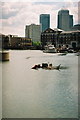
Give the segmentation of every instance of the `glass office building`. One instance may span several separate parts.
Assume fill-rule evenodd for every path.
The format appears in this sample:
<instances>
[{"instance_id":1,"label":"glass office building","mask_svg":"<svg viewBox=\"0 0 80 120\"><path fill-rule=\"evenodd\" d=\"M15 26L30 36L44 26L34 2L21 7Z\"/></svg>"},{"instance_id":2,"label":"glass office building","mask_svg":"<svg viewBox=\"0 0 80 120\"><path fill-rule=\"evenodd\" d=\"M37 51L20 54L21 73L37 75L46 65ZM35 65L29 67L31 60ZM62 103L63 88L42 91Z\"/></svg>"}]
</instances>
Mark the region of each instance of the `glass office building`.
<instances>
[{"instance_id":1,"label":"glass office building","mask_svg":"<svg viewBox=\"0 0 80 120\"><path fill-rule=\"evenodd\" d=\"M40 18L41 30L42 32L49 28L50 28L50 14L42 14L41 13Z\"/></svg>"},{"instance_id":2,"label":"glass office building","mask_svg":"<svg viewBox=\"0 0 80 120\"><path fill-rule=\"evenodd\" d=\"M68 31L73 27L73 15L69 15L69 10L63 9L59 11L58 14L58 27L57 25L58 28L63 30Z\"/></svg>"}]
</instances>

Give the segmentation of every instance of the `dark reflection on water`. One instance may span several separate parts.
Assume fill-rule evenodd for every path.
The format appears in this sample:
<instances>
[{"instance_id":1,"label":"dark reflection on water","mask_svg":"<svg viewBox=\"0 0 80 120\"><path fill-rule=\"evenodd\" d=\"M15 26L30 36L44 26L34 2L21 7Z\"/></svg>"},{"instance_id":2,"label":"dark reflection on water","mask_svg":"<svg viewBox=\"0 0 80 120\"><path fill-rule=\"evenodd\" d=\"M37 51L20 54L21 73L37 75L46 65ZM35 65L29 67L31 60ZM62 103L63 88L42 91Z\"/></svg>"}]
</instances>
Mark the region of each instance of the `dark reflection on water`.
<instances>
[{"instance_id":1,"label":"dark reflection on water","mask_svg":"<svg viewBox=\"0 0 80 120\"><path fill-rule=\"evenodd\" d=\"M46 54L41 51L36 51L26 50L24 51L10 51L10 61L8 62L3 63L3 111L3 117L6 118L77 118L78 116L78 57L73 54L68 54L65 56L59 56L56 54ZM42 69L36 70L30 69L36 64L40 64L44 62L48 62L51 63L55 66L61 64L61 68L60 71L56 70L46 70Z\"/></svg>"},{"instance_id":2,"label":"dark reflection on water","mask_svg":"<svg viewBox=\"0 0 80 120\"><path fill-rule=\"evenodd\" d=\"M61 66L60 69L69 69L69 67L65 66Z\"/></svg>"}]
</instances>

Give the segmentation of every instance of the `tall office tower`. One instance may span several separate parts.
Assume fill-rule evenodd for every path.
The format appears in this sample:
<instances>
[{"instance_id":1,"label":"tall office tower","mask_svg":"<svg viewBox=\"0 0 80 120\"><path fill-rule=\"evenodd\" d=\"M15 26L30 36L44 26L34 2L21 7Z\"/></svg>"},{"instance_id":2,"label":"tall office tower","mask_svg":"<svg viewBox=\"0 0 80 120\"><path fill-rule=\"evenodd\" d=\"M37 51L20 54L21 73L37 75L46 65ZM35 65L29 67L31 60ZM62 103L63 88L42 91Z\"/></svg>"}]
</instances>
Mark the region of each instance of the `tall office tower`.
<instances>
[{"instance_id":1,"label":"tall office tower","mask_svg":"<svg viewBox=\"0 0 80 120\"><path fill-rule=\"evenodd\" d=\"M50 28L50 14L41 14L40 16L40 20L41 28L42 32L49 28Z\"/></svg>"},{"instance_id":2,"label":"tall office tower","mask_svg":"<svg viewBox=\"0 0 80 120\"><path fill-rule=\"evenodd\" d=\"M31 40L35 42L37 41L40 41L41 31L41 26L39 25L32 24L30 25L26 25L25 32L25 37L33 39Z\"/></svg>"},{"instance_id":3,"label":"tall office tower","mask_svg":"<svg viewBox=\"0 0 80 120\"><path fill-rule=\"evenodd\" d=\"M80 0L78 3L78 22L80 25Z\"/></svg>"},{"instance_id":4,"label":"tall office tower","mask_svg":"<svg viewBox=\"0 0 80 120\"><path fill-rule=\"evenodd\" d=\"M73 27L73 15L69 15L69 10L63 9L59 11L58 14L58 27L57 25L58 28L63 30L68 31Z\"/></svg>"}]
</instances>

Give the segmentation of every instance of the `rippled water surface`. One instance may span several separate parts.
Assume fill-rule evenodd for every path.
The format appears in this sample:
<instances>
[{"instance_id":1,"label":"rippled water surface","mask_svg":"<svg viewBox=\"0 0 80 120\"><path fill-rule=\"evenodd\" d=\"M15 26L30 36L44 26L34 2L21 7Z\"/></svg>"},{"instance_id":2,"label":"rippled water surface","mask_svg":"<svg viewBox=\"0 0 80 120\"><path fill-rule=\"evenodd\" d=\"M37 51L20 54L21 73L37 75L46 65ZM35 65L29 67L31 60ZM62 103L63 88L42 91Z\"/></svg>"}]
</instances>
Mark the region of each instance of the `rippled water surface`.
<instances>
[{"instance_id":1,"label":"rippled water surface","mask_svg":"<svg viewBox=\"0 0 80 120\"><path fill-rule=\"evenodd\" d=\"M3 84L2 88L3 92L3 101L2 99L3 104L2 109L3 107L3 118L77 118L78 116L78 57L73 54L68 54L65 56L58 56L58 54L54 54L44 53L42 51L32 50L34 51L28 50L22 50L24 51L18 50L19 51L14 50L10 52L10 61L8 62L3 62L2 67L2 74L3 78L2 80ZM61 64L62 69L58 70L46 70L42 69L36 70L30 68L36 64L42 64L43 62L47 62L51 63L56 66L57 65Z\"/></svg>"}]
</instances>

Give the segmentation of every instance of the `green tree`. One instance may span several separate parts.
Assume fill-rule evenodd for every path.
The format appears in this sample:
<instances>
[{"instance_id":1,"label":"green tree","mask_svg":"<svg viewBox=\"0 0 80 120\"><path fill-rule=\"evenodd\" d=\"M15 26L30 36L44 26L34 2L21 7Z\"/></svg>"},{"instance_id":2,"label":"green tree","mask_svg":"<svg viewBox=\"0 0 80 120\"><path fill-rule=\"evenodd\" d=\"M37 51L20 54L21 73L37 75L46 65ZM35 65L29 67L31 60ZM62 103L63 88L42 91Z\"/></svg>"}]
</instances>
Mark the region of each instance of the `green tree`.
<instances>
[{"instance_id":1,"label":"green tree","mask_svg":"<svg viewBox=\"0 0 80 120\"><path fill-rule=\"evenodd\" d=\"M32 43L36 50L37 49L41 49L41 42L39 41L34 42L34 40Z\"/></svg>"}]
</instances>

